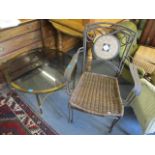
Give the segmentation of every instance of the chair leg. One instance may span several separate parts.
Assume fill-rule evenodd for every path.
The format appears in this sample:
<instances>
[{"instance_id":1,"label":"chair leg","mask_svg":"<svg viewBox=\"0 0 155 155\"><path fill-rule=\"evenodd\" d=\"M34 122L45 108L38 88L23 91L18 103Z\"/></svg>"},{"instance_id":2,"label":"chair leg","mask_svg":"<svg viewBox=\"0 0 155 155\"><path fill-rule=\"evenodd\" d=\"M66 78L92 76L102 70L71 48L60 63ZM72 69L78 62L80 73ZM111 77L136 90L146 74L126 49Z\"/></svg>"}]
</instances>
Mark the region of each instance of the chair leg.
<instances>
[{"instance_id":1,"label":"chair leg","mask_svg":"<svg viewBox=\"0 0 155 155\"><path fill-rule=\"evenodd\" d=\"M41 108L41 101L39 95L40 94L36 94L36 97L39 108L41 115L43 112Z\"/></svg>"},{"instance_id":2,"label":"chair leg","mask_svg":"<svg viewBox=\"0 0 155 155\"><path fill-rule=\"evenodd\" d=\"M70 104L71 103L68 103L69 115L68 122L71 123L73 122L73 110Z\"/></svg>"},{"instance_id":3,"label":"chair leg","mask_svg":"<svg viewBox=\"0 0 155 155\"><path fill-rule=\"evenodd\" d=\"M109 133L111 133L113 129L113 128L120 119L122 117L118 117L113 120L111 125L109 129Z\"/></svg>"}]
</instances>

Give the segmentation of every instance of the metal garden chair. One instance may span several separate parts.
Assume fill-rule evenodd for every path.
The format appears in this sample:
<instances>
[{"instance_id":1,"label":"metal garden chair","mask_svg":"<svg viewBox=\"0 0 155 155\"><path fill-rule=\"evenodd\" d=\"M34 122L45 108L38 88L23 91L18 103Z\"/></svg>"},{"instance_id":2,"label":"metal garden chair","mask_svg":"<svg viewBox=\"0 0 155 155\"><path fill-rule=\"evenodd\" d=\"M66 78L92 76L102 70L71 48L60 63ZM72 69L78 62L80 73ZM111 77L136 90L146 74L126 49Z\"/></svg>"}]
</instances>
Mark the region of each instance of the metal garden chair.
<instances>
[{"instance_id":1,"label":"metal garden chair","mask_svg":"<svg viewBox=\"0 0 155 155\"><path fill-rule=\"evenodd\" d=\"M114 119L109 130L110 133L113 127L124 114L124 106L132 102L135 97L139 95L141 91L141 87L137 71L134 65L130 61L128 54L131 47L135 38L135 32L125 27L116 24L108 23L97 23L91 24L86 26L84 31L83 42L83 47L81 47L73 57L71 61L68 65L65 71L64 75L66 80L66 87L70 95L69 104L68 103L69 109L69 122L73 122L73 109L81 110L82 111L96 115L103 116L110 116L114 117ZM134 87L124 101L121 97L120 90L118 80L121 74L125 61L129 61L129 66L134 83ZM92 68L93 64L97 63L98 61L103 62L109 66L110 66L114 73L113 75L109 75L92 72ZM75 70L77 66L80 54L82 54L83 60L82 74L73 91L71 89L71 84L74 76ZM123 54L122 59L119 59L119 54L120 50Z\"/></svg>"}]
</instances>

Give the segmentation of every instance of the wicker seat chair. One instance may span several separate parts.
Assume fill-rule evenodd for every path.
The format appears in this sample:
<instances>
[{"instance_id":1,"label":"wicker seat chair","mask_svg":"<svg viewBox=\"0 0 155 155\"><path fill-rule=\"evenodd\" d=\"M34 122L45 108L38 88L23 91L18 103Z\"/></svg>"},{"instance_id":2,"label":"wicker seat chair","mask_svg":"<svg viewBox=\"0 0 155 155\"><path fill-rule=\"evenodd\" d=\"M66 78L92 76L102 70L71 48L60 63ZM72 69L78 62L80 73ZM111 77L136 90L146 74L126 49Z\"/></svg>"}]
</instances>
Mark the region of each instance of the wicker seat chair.
<instances>
[{"instance_id":1,"label":"wicker seat chair","mask_svg":"<svg viewBox=\"0 0 155 155\"><path fill-rule=\"evenodd\" d=\"M67 81L66 83L66 87L70 95L69 104L68 103L69 109L69 122L73 122L73 109L77 109L82 111L96 115L103 116L110 116L115 117L109 130L110 133L113 127L124 114L124 108L125 104L129 104L135 97L140 94L141 87L138 75L135 67L131 62L129 66L134 83L134 86L126 100L122 100L119 87L118 78L121 74L125 62L128 58L128 54L131 46L134 40L135 34L132 30L116 24L108 23L97 23L91 24L86 26L85 28L83 40L83 47L81 47L73 57L66 69L64 75ZM71 83L74 76L75 70L77 67L78 61L80 54L82 54L83 60L82 74L77 84L71 93ZM114 74L112 75L104 74L92 72L92 68L93 64L97 63L98 61L103 62L109 66L109 70L113 68ZM120 50L124 50L122 59L120 60L118 55Z\"/></svg>"}]
</instances>

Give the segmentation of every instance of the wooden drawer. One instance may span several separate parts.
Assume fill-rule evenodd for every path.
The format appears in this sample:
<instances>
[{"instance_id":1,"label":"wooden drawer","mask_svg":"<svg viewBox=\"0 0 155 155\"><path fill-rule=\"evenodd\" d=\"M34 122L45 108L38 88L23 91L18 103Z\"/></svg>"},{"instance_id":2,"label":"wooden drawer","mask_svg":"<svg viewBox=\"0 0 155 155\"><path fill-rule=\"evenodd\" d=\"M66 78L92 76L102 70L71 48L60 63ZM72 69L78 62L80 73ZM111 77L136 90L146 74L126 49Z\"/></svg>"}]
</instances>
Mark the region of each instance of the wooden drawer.
<instances>
[{"instance_id":1,"label":"wooden drawer","mask_svg":"<svg viewBox=\"0 0 155 155\"><path fill-rule=\"evenodd\" d=\"M0 43L0 56L4 56L16 51L17 50L23 48L24 48L24 47L39 41L41 40L41 34L40 30L38 30L31 32L27 33L24 35L19 36L9 40Z\"/></svg>"},{"instance_id":2,"label":"wooden drawer","mask_svg":"<svg viewBox=\"0 0 155 155\"><path fill-rule=\"evenodd\" d=\"M32 21L16 27L8 29L2 30L0 30L0 42L16 37L24 34L30 32L34 31L38 29L40 29L40 21L38 20L34 21Z\"/></svg>"}]
</instances>

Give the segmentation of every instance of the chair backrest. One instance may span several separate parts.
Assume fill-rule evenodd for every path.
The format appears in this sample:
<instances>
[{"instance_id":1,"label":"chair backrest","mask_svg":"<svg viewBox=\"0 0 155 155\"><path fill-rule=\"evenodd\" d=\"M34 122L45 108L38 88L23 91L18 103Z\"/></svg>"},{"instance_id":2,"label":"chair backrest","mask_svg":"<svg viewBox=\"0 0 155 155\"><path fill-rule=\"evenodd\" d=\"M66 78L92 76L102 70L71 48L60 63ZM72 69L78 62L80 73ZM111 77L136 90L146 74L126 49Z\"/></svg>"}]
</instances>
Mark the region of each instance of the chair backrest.
<instances>
[{"instance_id":1,"label":"chair backrest","mask_svg":"<svg viewBox=\"0 0 155 155\"><path fill-rule=\"evenodd\" d=\"M91 71L91 66L93 62L102 61L106 63L112 67L116 74L114 75L120 75L124 66L125 61L129 58L129 54L128 56L131 47L135 39L136 35L136 33L128 28L125 27L117 24L109 23L93 23L95 24L90 24L86 25L83 38L84 55L83 60L83 71ZM121 59L119 59L119 54L120 50L123 54Z\"/></svg>"},{"instance_id":2,"label":"chair backrest","mask_svg":"<svg viewBox=\"0 0 155 155\"><path fill-rule=\"evenodd\" d=\"M72 76L74 75L72 75L74 71L77 66L78 61L80 53L84 52L83 51L83 47L81 48L79 48L76 54L75 53L71 60L66 69L65 68L64 77L67 81L71 81L72 80Z\"/></svg>"}]
</instances>

